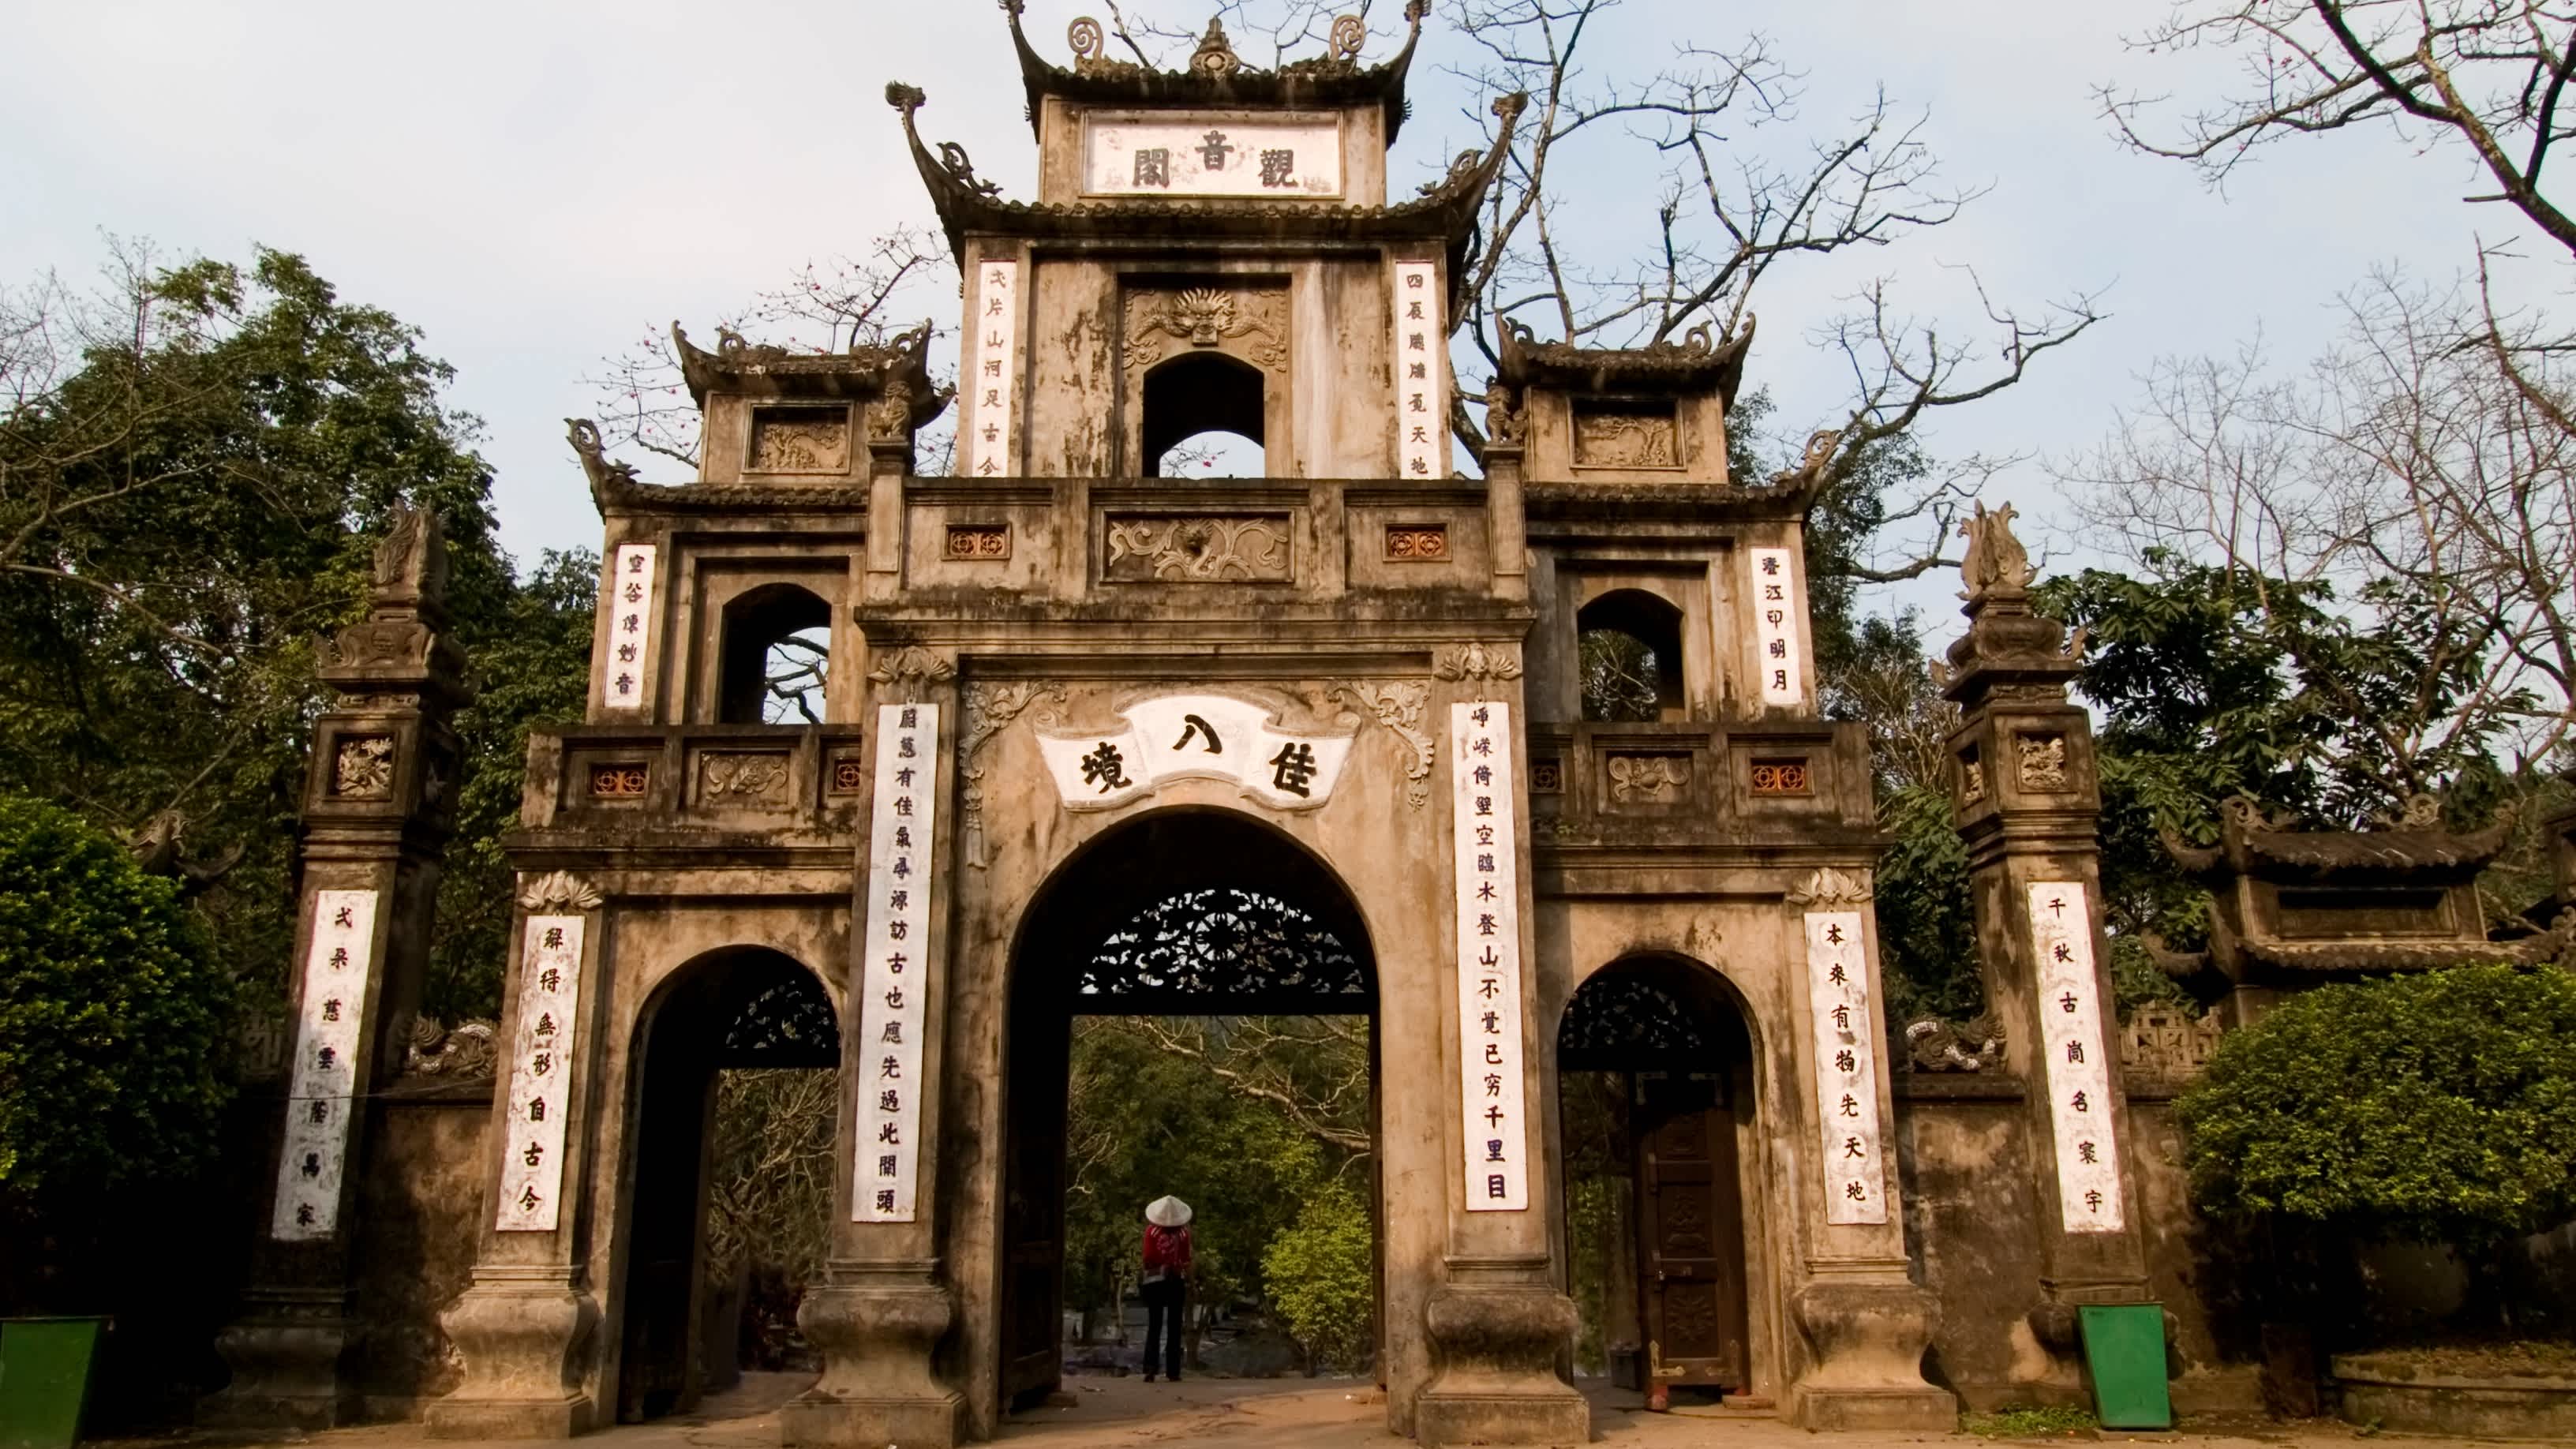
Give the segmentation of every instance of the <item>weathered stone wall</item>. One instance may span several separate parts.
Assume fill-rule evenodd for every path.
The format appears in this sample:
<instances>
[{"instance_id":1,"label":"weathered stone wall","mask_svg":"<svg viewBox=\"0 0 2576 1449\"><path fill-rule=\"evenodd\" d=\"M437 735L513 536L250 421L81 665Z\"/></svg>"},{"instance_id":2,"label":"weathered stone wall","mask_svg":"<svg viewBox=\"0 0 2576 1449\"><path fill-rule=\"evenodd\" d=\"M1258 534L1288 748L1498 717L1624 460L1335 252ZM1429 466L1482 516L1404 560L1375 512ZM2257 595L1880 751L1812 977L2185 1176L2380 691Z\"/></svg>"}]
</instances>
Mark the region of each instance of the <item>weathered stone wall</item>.
<instances>
[{"instance_id":1,"label":"weathered stone wall","mask_svg":"<svg viewBox=\"0 0 2576 1449\"><path fill-rule=\"evenodd\" d=\"M1971 1410L2018 1403L2083 1403L2086 1389L2069 1361L2052 1358L2026 1317L2043 1299L2036 1205L2029 1188L2029 1120L2018 1083L2010 1079L1916 1073L1898 1076L1896 1114L1898 1153L1906 1190L1908 1248L1923 1282L1941 1302L1941 1322L1926 1364L1927 1377L1957 1393ZM2169 1373L2176 1406L2186 1411L2258 1410L2254 1331L2205 1223L2189 1208L2179 1142L2168 1100L2132 1095L2128 1131L2153 1295L2170 1314Z\"/></svg>"},{"instance_id":2,"label":"weathered stone wall","mask_svg":"<svg viewBox=\"0 0 2576 1449\"><path fill-rule=\"evenodd\" d=\"M366 1328L352 1352L354 1376L372 1418L417 1418L425 1401L450 1391L459 1379L458 1364L436 1316L466 1288L481 1238L492 1083L488 1079L427 1095L394 1095L379 1103L379 1129L371 1136L360 1188L358 1227L353 1244L356 1317Z\"/></svg>"}]
</instances>

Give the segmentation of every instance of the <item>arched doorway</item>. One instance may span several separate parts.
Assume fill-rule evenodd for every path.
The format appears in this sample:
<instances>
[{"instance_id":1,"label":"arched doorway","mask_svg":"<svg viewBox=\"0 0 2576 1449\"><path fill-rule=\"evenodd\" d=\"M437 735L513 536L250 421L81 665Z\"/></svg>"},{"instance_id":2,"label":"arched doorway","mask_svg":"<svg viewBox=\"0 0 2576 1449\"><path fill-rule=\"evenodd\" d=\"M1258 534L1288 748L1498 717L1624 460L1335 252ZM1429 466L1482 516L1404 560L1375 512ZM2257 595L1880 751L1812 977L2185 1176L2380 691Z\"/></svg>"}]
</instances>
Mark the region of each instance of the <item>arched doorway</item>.
<instances>
[{"instance_id":1,"label":"arched doorway","mask_svg":"<svg viewBox=\"0 0 2576 1449\"><path fill-rule=\"evenodd\" d=\"M1643 1390L1656 1402L1673 1386L1744 1393L1751 1384L1742 1140L1755 1124L1751 1043L1743 1015L1719 977L1696 963L1669 957L1636 957L1617 962L1587 978L1567 1006L1558 1031L1563 1187L1568 1205L1566 1250L1584 1328L1578 1358L1608 1369L1618 1386Z\"/></svg>"},{"instance_id":2,"label":"arched doorway","mask_svg":"<svg viewBox=\"0 0 2576 1449\"><path fill-rule=\"evenodd\" d=\"M1283 1020L1330 1019L1356 1024L1341 1040L1364 1055L1353 1189L1372 1225L1377 1221L1375 965L1359 910L1332 871L1290 838L1266 825L1227 810L1184 808L1149 812L1114 828L1059 868L1037 895L1021 925L1011 966L1006 1078L1000 1391L1004 1409L1023 1407L1058 1387L1063 1371L1069 1175L1067 1138L1078 1018L1159 1018L1213 1021L1219 1033ZM1202 1252L1232 1225L1201 1218ZM1240 1260L1259 1252L1257 1243L1220 1244ZM1113 1220L1142 1209L1140 1198L1109 1210ZM1372 1261L1368 1276L1382 1285L1382 1268Z\"/></svg>"},{"instance_id":3,"label":"arched doorway","mask_svg":"<svg viewBox=\"0 0 2576 1449\"><path fill-rule=\"evenodd\" d=\"M1266 378L1260 369L1218 351L1187 353L1157 365L1142 380L1141 458L1150 476L1262 477L1266 426ZM1229 436L1248 446L1230 449L1220 440ZM1170 455L1184 442L1193 445L1177 458Z\"/></svg>"},{"instance_id":4,"label":"arched doorway","mask_svg":"<svg viewBox=\"0 0 2576 1449\"><path fill-rule=\"evenodd\" d=\"M634 1046L636 1105L629 1128L635 1147L625 1255L618 1419L629 1423L693 1408L705 1386L710 1361L731 1363L730 1344L708 1344L708 1211L719 1073L732 1069L838 1069L840 1049L836 1010L816 976L791 957L767 948L741 947L712 952L687 963L658 989L639 1020Z\"/></svg>"}]
</instances>

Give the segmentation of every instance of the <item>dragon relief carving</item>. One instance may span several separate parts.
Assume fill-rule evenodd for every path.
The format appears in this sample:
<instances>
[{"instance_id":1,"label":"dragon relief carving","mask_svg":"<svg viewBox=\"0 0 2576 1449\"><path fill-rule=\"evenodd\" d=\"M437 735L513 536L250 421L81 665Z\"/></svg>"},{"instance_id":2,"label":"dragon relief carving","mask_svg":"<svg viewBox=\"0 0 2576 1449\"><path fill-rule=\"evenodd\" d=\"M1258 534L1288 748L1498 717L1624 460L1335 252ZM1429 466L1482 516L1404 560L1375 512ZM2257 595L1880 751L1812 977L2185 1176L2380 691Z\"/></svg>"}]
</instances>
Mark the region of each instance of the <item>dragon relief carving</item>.
<instances>
[{"instance_id":1,"label":"dragon relief carving","mask_svg":"<svg viewBox=\"0 0 2576 1449\"><path fill-rule=\"evenodd\" d=\"M1276 516L1228 517L1110 519L1107 528L1107 576L1113 580L1246 581L1283 582L1291 577L1287 520Z\"/></svg>"},{"instance_id":2,"label":"dragon relief carving","mask_svg":"<svg viewBox=\"0 0 2576 1449\"><path fill-rule=\"evenodd\" d=\"M391 798L393 787L394 743L385 736L360 736L342 739L337 745L333 762L333 795L346 799L380 800Z\"/></svg>"},{"instance_id":3,"label":"dragon relief carving","mask_svg":"<svg viewBox=\"0 0 2576 1449\"><path fill-rule=\"evenodd\" d=\"M1364 710L1405 743L1408 751L1405 762L1407 804L1418 810L1426 805L1429 793L1428 779L1435 757L1435 741L1422 727L1422 718L1429 699L1429 684L1415 681L1379 683L1358 682L1333 686L1329 697L1345 699Z\"/></svg>"},{"instance_id":4,"label":"dragon relief carving","mask_svg":"<svg viewBox=\"0 0 2576 1449\"><path fill-rule=\"evenodd\" d=\"M978 870L988 867L983 824L983 770L976 762L981 746L1040 700L1051 700L1060 705L1067 699L1060 687L1037 682L1000 683L978 682L969 685L964 694L958 749L961 830L967 863ZM1053 710L1040 710L1032 717L1038 724L1053 724L1059 718Z\"/></svg>"},{"instance_id":5,"label":"dragon relief carving","mask_svg":"<svg viewBox=\"0 0 2576 1449\"><path fill-rule=\"evenodd\" d=\"M1126 304L1126 367L1138 372L1165 359L1174 338L1192 348L1219 348L1243 338L1256 338L1242 347L1254 362L1272 372L1284 371L1288 358L1285 321L1286 293L1280 288L1229 289L1194 287L1175 290L1139 290L1128 292Z\"/></svg>"}]
</instances>

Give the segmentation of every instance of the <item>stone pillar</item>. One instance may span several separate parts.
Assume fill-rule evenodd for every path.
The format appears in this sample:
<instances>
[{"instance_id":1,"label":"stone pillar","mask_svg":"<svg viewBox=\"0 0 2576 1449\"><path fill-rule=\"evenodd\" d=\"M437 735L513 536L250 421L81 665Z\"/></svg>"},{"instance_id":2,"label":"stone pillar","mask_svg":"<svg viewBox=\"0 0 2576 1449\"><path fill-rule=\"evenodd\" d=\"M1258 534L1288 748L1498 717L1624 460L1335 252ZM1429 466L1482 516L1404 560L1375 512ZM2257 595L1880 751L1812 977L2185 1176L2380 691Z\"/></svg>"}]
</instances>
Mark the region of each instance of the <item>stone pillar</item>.
<instances>
[{"instance_id":1,"label":"stone pillar","mask_svg":"<svg viewBox=\"0 0 2576 1449\"><path fill-rule=\"evenodd\" d=\"M2026 590L2031 570L2011 531L2009 506L1971 521L1964 576L1968 633L1952 646L1941 688L1963 711L1952 743L1957 824L1970 854L1978 943L1989 1010L2004 1028L2007 1063L2025 1087L2044 1300L2031 1309L2030 1328L2073 1372L2077 1305L2149 1300L2116 1039L2116 1015L2101 920L2098 863L2099 783L2088 715L2067 699L2067 685L2080 669L2080 639L2070 645L2063 625L2032 612Z\"/></svg>"},{"instance_id":2,"label":"stone pillar","mask_svg":"<svg viewBox=\"0 0 2576 1449\"><path fill-rule=\"evenodd\" d=\"M955 766L943 744L958 737L954 660L918 646L871 639L869 845L856 875L849 996L842 1014L843 1057L831 1255L801 1304L798 1321L824 1360L817 1384L780 1409L783 1445L947 1449L965 1437L964 1396L944 1379L939 1351L957 1322L956 1298L936 1253L944 1098L944 1031L951 985L947 926L953 889Z\"/></svg>"},{"instance_id":3,"label":"stone pillar","mask_svg":"<svg viewBox=\"0 0 2576 1449\"><path fill-rule=\"evenodd\" d=\"M1815 1153L1813 1169L1796 1172L1795 1200L1805 1246L1804 1279L1789 1299L1807 1354L1788 1392L1789 1418L1809 1430L1949 1431L1956 1426L1957 1403L1950 1393L1925 1381L1921 1361L1938 1323L1938 1300L1911 1279L1895 1156L1881 1127L1894 1121L1877 936L1868 874L1821 867L1785 897L1792 916L1786 935L1800 954L1790 974L1804 1011L1787 1044L1798 1065L1798 1139Z\"/></svg>"},{"instance_id":4,"label":"stone pillar","mask_svg":"<svg viewBox=\"0 0 2576 1449\"><path fill-rule=\"evenodd\" d=\"M499 1041L504 1044L487 1140L485 1227L470 1286L440 1317L463 1362L463 1381L426 1409L427 1431L436 1438L553 1440L584 1432L604 1419L589 1387L601 1311L585 1280L580 1243L593 1165L587 1154L601 1134L583 1129L599 1112L597 1080L616 1047L600 1025L607 996L600 891L581 877L559 872L522 878L513 937L520 945L505 976Z\"/></svg>"},{"instance_id":5,"label":"stone pillar","mask_svg":"<svg viewBox=\"0 0 2576 1449\"><path fill-rule=\"evenodd\" d=\"M1451 683L1445 720L1452 789L1450 819L1457 911L1452 1022L1444 1036L1446 1077L1460 1104L1444 1134L1448 1236L1443 1282L1429 1296L1424 1319L1434 1374L1414 1406L1414 1436L1424 1445L1584 1444L1590 1437L1589 1405L1557 1370L1578 1326L1577 1309L1555 1279L1546 1197L1557 1185L1535 1106L1553 1086L1551 1041L1541 1040L1532 939L1530 861L1519 827L1529 819L1519 657L1516 643L1478 642L1445 647L1435 654L1434 676Z\"/></svg>"},{"instance_id":6,"label":"stone pillar","mask_svg":"<svg viewBox=\"0 0 2576 1449\"><path fill-rule=\"evenodd\" d=\"M199 1422L218 1427L316 1429L354 1422L362 1406L343 1359L354 1338L349 1312L356 1207L377 1085L399 1074L409 1021L417 1007L443 849L451 826L459 754L448 716L469 697L461 682L462 654L441 632L448 557L435 518L403 508L376 550L369 615L324 644L319 675L340 697L316 722L300 824L301 893L287 998L295 1019L281 1134L242 1316L220 1333L216 1346L232 1371L228 1385L199 1404Z\"/></svg>"}]
</instances>

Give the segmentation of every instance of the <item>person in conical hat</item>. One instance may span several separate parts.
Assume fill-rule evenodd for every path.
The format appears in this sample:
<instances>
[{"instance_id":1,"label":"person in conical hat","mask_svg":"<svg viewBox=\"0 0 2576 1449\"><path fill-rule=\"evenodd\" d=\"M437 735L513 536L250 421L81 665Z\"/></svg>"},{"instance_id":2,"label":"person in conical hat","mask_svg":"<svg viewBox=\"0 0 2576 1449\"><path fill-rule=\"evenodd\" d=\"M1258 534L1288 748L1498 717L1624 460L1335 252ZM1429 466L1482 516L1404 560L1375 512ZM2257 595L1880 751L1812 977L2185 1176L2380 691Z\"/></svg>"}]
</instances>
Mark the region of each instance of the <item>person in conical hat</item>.
<instances>
[{"instance_id":1,"label":"person in conical hat","mask_svg":"<svg viewBox=\"0 0 2576 1449\"><path fill-rule=\"evenodd\" d=\"M1183 1316L1191 1267L1190 1207L1175 1196L1165 1195L1148 1204L1142 1246L1142 1296L1147 1309L1147 1327L1142 1364L1145 1381L1152 1382L1156 1377L1159 1357L1161 1371L1172 1381L1179 1381Z\"/></svg>"}]
</instances>

